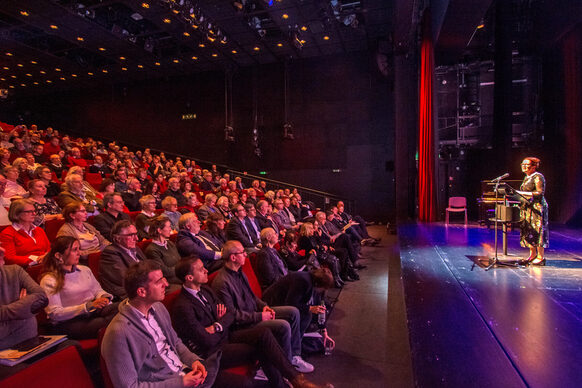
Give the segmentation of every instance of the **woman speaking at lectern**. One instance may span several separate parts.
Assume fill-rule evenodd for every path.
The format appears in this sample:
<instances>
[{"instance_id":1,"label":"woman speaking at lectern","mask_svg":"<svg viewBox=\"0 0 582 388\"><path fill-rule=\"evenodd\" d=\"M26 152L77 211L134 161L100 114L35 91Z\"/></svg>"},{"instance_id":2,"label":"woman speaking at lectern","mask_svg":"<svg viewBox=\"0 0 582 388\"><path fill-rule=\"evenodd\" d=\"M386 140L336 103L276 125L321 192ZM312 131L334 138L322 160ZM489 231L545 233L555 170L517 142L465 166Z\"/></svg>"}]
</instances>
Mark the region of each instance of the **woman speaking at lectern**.
<instances>
[{"instance_id":1,"label":"woman speaking at lectern","mask_svg":"<svg viewBox=\"0 0 582 388\"><path fill-rule=\"evenodd\" d=\"M524 260L521 264L545 265L544 249L548 246L549 239L548 220L548 205L544 197L545 187L545 179L543 175L537 171L540 164L540 159L533 157L527 157L522 161L521 166L522 171L526 176L523 181L518 192L528 201L522 201L521 212L521 217L520 243L522 247L527 247L531 250L528 259Z\"/></svg>"}]
</instances>

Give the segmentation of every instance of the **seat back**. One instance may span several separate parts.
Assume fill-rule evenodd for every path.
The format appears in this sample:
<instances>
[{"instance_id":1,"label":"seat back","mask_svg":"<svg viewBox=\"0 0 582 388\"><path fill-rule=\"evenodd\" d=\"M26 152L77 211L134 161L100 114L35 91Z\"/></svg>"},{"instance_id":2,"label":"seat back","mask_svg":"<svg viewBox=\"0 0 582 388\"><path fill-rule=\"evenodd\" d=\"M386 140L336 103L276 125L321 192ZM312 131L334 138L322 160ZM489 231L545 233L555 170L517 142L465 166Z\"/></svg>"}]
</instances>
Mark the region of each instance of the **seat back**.
<instances>
[{"instance_id":1,"label":"seat back","mask_svg":"<svg viewBox=\"0 0 582 388\"><path fill-rule=\"evenodd\" d=\"M466 207L466 198L464 197L450 197L449 200L449 207L458 208L462 208Z\"/></svg>"},{"instance_id":2,"label":"seat back","mask_svg":"<svg viewBox=\"0 0 582 388\"><path fill-rule=\"evenodd\" d=\"M88 255L88 266L91 270L96 279L99 281L99 263L101 255L101 252L96 252Z\"/></svg>"},{"instance_id":3,"label":"seat back","mask_svg":"<svg viewBox=\"0 0 582 388\"><path fill-rule=\"evenodd\" d=\"M45 232L48 239L51 242L55 239L57 234L59 230L65 222L65 220L63 219L52 219L45 222Z\"/></svg>"},{"instance_id":4,"label":"seat back","mask_svg":"<svg viewBox=\"0 0 582 388\"><path fill-rule=\"evenodd\" d=\"M75 346L71 345L39 360L28 367L8 377L2 381L1 385L7 387L54 387L65 388L94 387L93 382ZM55 366L60 366L56 370Z\"/></svg>"},{"instance_id":5,"label":"seat back","mask_svg":"<svg viewBox=\"0 0 582 388\"><path fill-rule=\"evenodd\" d=\"M168 311L171 312L173 309L173 305L174 303L181 291L181 288L170 293L165 295L164 299L162 302Z\"/></svg>"},{"instance_id":6,"label":"seat back","mask_svg":"<svg viewBox=\"0 0 582 388\"><path fill-rule=\"evenodd\" d=\"M252 267L251 261L246 259L245 263L242 268L243 272L247 276L251 289L259 299L262 298L262 291L257 277Z\"/></svg>"}]
</instances>

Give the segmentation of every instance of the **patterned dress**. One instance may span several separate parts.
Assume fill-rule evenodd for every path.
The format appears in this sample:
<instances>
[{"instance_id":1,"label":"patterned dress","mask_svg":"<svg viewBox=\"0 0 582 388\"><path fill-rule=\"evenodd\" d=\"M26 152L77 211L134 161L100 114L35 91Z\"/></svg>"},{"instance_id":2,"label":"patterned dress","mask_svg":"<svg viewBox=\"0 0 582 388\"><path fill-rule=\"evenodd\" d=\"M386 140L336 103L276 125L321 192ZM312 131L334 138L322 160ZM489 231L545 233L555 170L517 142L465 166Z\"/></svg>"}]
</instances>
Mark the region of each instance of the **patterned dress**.
<instances>
[{"instance_id":1,"label":"patterned dress","mask_svg":"<svg viewBox=\"0 0 582 388\"><path fill-rule=\"evenodd\" d=\"M536 192L531 199L522 205L520 214L522 219L520 235L520 243L522 247L548 247L549 241L548 216L548 205L544 197L545 187L545 178L541 173L537 172L525 177L520 187L520 191Z\"/></svg>"}]
</instances>

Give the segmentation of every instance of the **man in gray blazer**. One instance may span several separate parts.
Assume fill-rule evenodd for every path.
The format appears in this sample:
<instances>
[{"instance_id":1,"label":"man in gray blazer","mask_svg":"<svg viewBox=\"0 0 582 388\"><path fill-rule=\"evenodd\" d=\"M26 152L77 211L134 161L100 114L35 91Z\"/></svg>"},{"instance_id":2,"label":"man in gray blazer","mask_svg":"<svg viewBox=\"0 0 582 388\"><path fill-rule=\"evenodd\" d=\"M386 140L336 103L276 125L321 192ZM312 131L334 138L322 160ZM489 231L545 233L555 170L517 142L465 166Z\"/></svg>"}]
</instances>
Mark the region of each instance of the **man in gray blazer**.
<instances>
[{"instance_id":1,"label":"man in gray blazer","mask_svg":"<svg viewBox=\"0 0 582 388\"><path fill-rule=\"evenodd\" d=\"M131 265L127 271L124 282L126 294L130 297L119 304L119 312L108 326L104 336L101 350L110 377L115 387L152 386L209 388L213 385L218 369L220 353L205 360L190 351L182 342L173 329L168 311L161 302L165 295L165 290L168 285L158 264L148 260Z\"/></svg>"},{"instance_id":2,"label":"man in gray blazer","mask_svg":"<svg viewBox=\"0 0 582 388\"><path fill-rule=\"evenodd\" d=\"M0 350L5 349L20 342L36 336L38 325L34 315L39 312L49 303L46 295L42 288L32 279L24 269L17 265L4 266L4 249L0 247L0 304L1 308L0 321Z\"/></svg>"},{"instance_id":3,"label":"man in gray blazer","mask_svg":"<svg viewBox=\"0 0 582 388\"><path fill-rule=\"evenodd\" d=\"M126 270L132 264L146 259L145 255L137 245L138 240L136 227L129 220L123 220L115 223L111 231L113 244L108 246L103 250L99 263L99 276L100 282L104 290L115 296L116 300L120 300L127 297L123 282Z\"/></svg>"}]
</instances>

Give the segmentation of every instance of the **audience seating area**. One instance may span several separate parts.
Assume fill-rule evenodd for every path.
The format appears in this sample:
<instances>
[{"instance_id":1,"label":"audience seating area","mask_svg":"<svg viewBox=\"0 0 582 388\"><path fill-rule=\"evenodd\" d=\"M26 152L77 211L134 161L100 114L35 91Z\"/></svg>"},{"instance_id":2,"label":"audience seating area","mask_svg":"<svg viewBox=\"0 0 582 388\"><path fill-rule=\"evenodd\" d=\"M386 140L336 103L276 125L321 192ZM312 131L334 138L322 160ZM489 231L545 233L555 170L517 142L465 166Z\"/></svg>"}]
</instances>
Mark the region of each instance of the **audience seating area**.
<instances>
[{"instance_id":1,"label":"audience seating area","mask_svg":"<svg viewBox=\"0 0 582 388\"><path fill-rule=\"evenodd\" d=\"M0 162L6 172L18 158L24 158L17 178L13 183L25 188L30 180L38 178L38 167L47 166L52 170L52 181L60 185L65 181L69 169L82 165L83 177L103 199L102 185L106 179L116 179L119 171L126 170L128 179L138 178L144 194L157 194L158 207L155 214L164 212L159 205L170 180L175 177L180 180L182 193L188 193L188 182L192 192L201 203L209 193L221 196L236 197L235 205L239 198L251 194L249 189L243 188L245 180L220 174L214 165L205 171L193 161L166 158L164 154L154 155L148 149L131 151L126 147L120 147L114 142L107 144L91 139L73 139L50 128L40 130L34 126L29 129L23 126L13 126L0 122L2 141L0 145ZM79 351L74 347L69 347L47 357L5 380L0 382L2 386L32 386L88 387L94 386L80 357L99 360L99 343L101 338L80 341ZM275 199L291 195L292 190L280 190L276 193L267 191L263 182L253 181L251 185L257 200L267 199L270 204ZM262 292L254 267L257 256L253 252L243 267L254 293L261 299ZM54 241L65 220L61 218L47 220L41 224L50 242ZM98 281L101 252L88 254L87 264ZM34 280L39 281L44 268L41 264L28 266L26 270ZM32 150L37 144L50 145L52 150L60 150L54 154L33 154ZM49 325L46 315L42 313L37 315L40 333ZM255 370L253 364L232 369L234 373L249 374ZM164 303L169 311L179 291L167 294ZM6 209L8 210L10 202L24 196L18 195L7 197L0 191ZM68 366L58 371L67 371L62 375L49 372L56 363ZM101 370L105 386L110 387L111 383L101 359ZM211 176L212 190L201 190L207 174ZM142 210L128 211L126 207L126 211L133 223ZM152 239L144 239L137 244L144 252ZM96 217L92 216L86 221L92 225ZM156 193L152 188L155 182L160 190ZM176 241L176 232L170 236L170 241ZM209 282L213 280L217 273L210 273ZM201 207L199 203L194 206L194 211ZM182 213L190 211L182 206ZM61 175L54 172L62 169ZM0 230L9 226L1 225ZM236 196L228 195L236 192ZM314 214L317 209L312 208Z\"/></svg>"}]
</instances>

